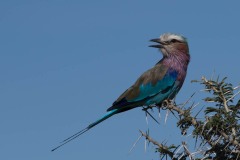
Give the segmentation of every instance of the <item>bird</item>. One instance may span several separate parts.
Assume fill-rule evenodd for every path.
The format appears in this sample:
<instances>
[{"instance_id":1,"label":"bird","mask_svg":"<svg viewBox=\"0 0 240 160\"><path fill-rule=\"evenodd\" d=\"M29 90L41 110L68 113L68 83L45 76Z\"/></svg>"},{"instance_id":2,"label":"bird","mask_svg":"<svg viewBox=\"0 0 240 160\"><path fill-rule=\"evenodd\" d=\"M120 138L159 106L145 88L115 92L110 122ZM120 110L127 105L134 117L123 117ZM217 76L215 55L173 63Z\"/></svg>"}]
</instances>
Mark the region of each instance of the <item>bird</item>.
<instances>
[{"instance_id":1,"label":"bird","mask_svg":"<svg viewBox=\"0 0 240 160\"><path fill-rule=\"evenodd\" d=\"M105 120L116 114L130 110L137 107L156 105L160 104L165 100L170 99L174 99L177 94L181 88L184 82L187 73L188 65L190 61L190 57L188 44L187 39L183 36L179 34L169 33L163 33L159 38L151 39L150 41L156 43L148 47L158 48L163 56L161 60L154 66L145 72L137 79L135 83L122 93L107 110L107 113L101 118L92 123L85 128L78 132L61 142L61 144L53 149L51 150L53 151L57 149L81 135Z\"/></svg>"}]
</instances>

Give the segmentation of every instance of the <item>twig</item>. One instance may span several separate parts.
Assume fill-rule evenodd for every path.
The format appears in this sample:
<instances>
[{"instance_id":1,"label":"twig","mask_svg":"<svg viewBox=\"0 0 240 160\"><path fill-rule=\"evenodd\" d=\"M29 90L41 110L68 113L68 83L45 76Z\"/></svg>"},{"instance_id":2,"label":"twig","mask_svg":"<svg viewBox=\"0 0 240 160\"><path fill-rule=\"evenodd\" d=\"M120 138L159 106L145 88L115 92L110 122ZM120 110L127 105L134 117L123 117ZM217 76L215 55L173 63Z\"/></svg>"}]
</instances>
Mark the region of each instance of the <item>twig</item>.
<instances>
[{"instance_id":1,"label":"twig","mask_svg":"<svg viewBox=\"0 0 240 160\"><path fill-rule=\"evenodd\" d=\"M236 140L232 139L232 141L230 138L227 134L222 131L219 131L220 134L226 139L234 145L240 146L239 145L239 144Z\"/></svg>"},{"instance_id":2,"label":"twig","mask_svg":"<svg viewBox=\"0 0 240 160\"><path fill-rule=\"evenodd\" d=\"M173 157L173 153L169 151L169 149L165 146L159 143L155 140L151 138L148 134L145 133L140 130L139 130L142 136L144 136L146 139L147 140L158 147L159 149L163 150L172 158Z\"/></svg>"},{"instance_id":3,"label":"twig","mask_svg":"<svg viewBox=\"0 0 240 160\"><path fill-rule=\"evenodd\" d=\"M193 158L190 151L188 149L185 142L182 142L182 144L186 154L188 155L190 160L193 160Z\"/></svg>"},{"instance_id":4,"label":"twig","mask_svg":"<svg viewBox=\"0 0 240 160\"><path fill-rule=\"evenodd\" d=\"M225 102L227 102L231 100L240 93L240 91L239 91L231 97Z\"/></svg>"}]
</instances>

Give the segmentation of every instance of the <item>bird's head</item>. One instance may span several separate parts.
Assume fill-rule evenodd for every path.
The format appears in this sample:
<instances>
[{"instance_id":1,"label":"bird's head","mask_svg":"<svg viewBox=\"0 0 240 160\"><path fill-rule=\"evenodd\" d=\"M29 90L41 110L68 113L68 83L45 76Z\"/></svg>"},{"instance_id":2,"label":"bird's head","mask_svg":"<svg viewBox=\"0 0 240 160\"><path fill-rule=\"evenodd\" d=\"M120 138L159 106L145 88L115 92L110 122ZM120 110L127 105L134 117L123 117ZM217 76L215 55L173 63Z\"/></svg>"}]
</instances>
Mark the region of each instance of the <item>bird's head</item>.
<instances>
[{"instance_id":1,"label":"bird's head","mask_svg":"<svg viewBox=\"0 0 240 160\"><path fill-rule=\"evenodd\" d=\"M159 48L161 52L162 52L165 57L171 56L172 55L185 54L189 55L189 51L188 44L186 38L180 35L176 34L168 33L164 33L166 34L162 34L159 38L153 39L150 40L150 41L158 43L159 44L153 45L148 46L151 47Z\"/></svg>"}]
</instances>

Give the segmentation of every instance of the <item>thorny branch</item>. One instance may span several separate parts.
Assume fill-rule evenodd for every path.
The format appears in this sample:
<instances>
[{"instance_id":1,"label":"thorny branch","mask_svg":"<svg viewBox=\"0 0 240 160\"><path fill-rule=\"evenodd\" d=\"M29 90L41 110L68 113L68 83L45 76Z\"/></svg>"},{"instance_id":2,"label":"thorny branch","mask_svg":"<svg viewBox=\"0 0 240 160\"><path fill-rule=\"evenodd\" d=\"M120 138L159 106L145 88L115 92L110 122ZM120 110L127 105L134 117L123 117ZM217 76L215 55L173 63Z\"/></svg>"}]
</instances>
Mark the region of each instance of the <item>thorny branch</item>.
<instances>
[{"instance_id":1,"label":"thorny branch","mask_svg":"<svg viewBox=\"0 0 240 160\"><path fill-rule=\"evenodd\" d=\"M164 146L164 145L159 143L148 135L148 134L145 133L140 130L139 130L142 136L144 136L147 140L153 144L158 147L158 149L162 151L163 152L167 153L170 157L173 157L173 153L168 150L170 149L166 146Z\"/></svg>"},{"instance_id":2,"label":"thorny branch","mask_svg":"<svg viewBox=\"0 0 240 160\"><path fill-rule=\"evenodd\" d=\"M175 147L175 144L169 146L165 144L164 145L158 142L153 139L147 134L141 131L141 136L145 137L148 141L157 147L157 150L160 154L162 158L169 157L174 160L176 159L181 160L186 160L187 158L191 160L199 159L207 159L218 160L222 159L231 160L238 160L240 153L240 126L239 122L240 116L240 100L234 105L233 101L236 96L240 93L240 90L234 95L234 91L240 88L239 86L233 88L232 84L225 82L226 77L220 81L218 79L215 81L206 79L204 76L201 81L194 81L204 85L205 89L203 90L208 92L212 95L204 99L207 104L214 104L214 106L205 108L204 110L205 116L205 120L201 120L197 117L199 113L193 117L193 109L196 105L192 104L189 108L185 106L189 103L189 99L182 105L177 105L168 100L164 101L161 105L157 105L157 107L168 110L175 115L174 112L179 116L177 124L181 130L182 135L186 135L187 131L191 128L193 138L196 140L195 144L199 140L201 142L198 147L198 151L193 153L200 153L196 156L190 152L186 146L186 144L184 141L180 146L184 149L179 153L179 147ZM150 108L152 109L152 105Z\"/></svg>"}]
</instances>

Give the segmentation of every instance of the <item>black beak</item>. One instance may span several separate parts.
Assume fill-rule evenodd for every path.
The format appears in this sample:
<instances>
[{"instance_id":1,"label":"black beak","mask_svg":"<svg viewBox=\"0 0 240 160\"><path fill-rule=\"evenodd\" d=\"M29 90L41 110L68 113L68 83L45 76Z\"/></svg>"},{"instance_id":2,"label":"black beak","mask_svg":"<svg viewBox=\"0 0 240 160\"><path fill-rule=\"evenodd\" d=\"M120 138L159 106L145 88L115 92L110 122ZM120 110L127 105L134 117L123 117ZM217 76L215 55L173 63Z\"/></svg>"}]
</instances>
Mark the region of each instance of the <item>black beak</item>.
<instances>
[{"instance_id":1,"label":"black beak","mask_svg":"<svg viewBox=\"0 0 240 160\"><path fill-rule=\"evenodd\" d=\"M149 47L159 48L163 48L164 43L159 40L161 39L157 38L156 39L152 39L149 41L153 42L160 43L155 45L150 45Z\"/></svg>"}]
</instances>

